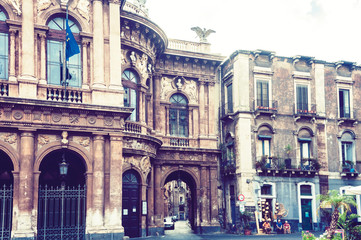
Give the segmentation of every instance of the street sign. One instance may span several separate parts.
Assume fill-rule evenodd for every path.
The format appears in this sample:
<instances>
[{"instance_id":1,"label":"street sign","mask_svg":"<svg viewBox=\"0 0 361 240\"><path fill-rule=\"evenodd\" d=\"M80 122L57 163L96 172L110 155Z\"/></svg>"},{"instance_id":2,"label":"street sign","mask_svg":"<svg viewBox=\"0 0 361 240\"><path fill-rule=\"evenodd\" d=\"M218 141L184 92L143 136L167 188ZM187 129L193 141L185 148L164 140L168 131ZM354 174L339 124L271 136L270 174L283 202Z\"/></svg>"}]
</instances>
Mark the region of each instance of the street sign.
<instances>
[{"instance_id":1,"label":"street sign","mask_svg":"<svg viewBox=\"0 0 361 240\"><path fill-rule=\"evenodd\" d=\"M245 211L245 206L243 204L239 206L239 209L241 213L244 213Z\"/></svg>"},{"instance_id":2,"label":"street sign","mask_svg":"<svg viewBox=\"0 0 361 240\"><path fill-rule=\"evenodd\" d=\"M245 200L245 196L243 194L239 194L238 197L239 202L240 201L244 201Z\"/></svg>"}]
</instances>

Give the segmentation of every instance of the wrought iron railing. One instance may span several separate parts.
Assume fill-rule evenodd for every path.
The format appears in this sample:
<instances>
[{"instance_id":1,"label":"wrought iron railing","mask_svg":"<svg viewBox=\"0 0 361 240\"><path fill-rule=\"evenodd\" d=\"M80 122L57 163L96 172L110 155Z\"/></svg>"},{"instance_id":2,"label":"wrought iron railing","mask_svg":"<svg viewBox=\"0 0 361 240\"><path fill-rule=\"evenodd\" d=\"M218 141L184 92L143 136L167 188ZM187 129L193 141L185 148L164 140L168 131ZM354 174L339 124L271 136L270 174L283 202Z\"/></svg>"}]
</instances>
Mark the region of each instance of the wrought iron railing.
<instances>
[{"instance_id":1,"label":"wrought iron railing","mask_svg":"<svg viewBox=\"0 0 361 240\"><path fill-rule=\"evenodd\" d=\"M38 222L37 240L62 239L85 239L86 216L86 186L79 186L77 187L56 187L40 186L39 189Z\"/></svg>"},{"instance_id":2,"label":"wrought iron railing","mask_svg":"<svg viewBox=\"0 0 361 240\"><path fill-rule=\"evenodd\" d=\"M296 105L295 114L305 116L315 116L317 113L316 108L316 104L311 104L297 103Z\"/></svg>"},{"instance_id":3,"label":"wrought iron railing","mask_svg":"<svg viewBox=\"0 0 361 240\"><path fill-rule=\"evenodd\" d=\"M11 238L12 214L12 209L13 193L13 189L12 185L9 186L3 185L0 190L0 239L5 240L10 240Z\"/></svg>"},{"instance_id":4,"label":"wrought iron railing","mask_svg":"<svg viewBox=\"0 0 361 240\"><path fill-rule=\"evenodd\" d=\"M254 111L257 112L265 112L276 113L277 111L278 106L278 102L276 101L263 100L257 99L258 100L254 100Z\"/></svg>"},{"instance_id":5,"label":"wrought iron railing","mask_svg":"<svg viewBox=\"0 0 361 240\"><path fill-rule=\"evenodd\" d=\"M83 94L81 91L72 89L67 89L51 88L47 88L47 100L63 102L79 103L83 103Z\"/></svg>"},{"instance_id":6,"label":"wrought iron railing","mask_svg":"<svg viewBox=\"0 0 361 240\"><path fill-rule=\"evenodd\" d=\"M292 160L288 158L286 159L275 157L261 156L263 157L258 157L256 160L256 169L265 170L287 170L308 171L319 171L321 167L321 165L317 159L311 158L305 158L300 160L298 165L293 165L291 164Z\"/></svg>"}]
</instances>

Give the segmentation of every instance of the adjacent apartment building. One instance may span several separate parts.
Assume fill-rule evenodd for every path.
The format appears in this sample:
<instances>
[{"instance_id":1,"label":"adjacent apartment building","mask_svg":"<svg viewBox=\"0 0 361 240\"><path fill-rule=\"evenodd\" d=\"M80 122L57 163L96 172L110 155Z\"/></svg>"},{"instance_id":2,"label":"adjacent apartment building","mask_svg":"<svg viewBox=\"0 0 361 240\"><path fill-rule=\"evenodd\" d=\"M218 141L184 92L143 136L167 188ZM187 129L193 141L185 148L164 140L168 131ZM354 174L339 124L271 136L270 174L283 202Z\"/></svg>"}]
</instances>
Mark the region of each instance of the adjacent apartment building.
<instances>
[{"instance_id":1,"label":"adjacent apartment building","mask_svg":"<svg viewBox=\"0 0 361 240\"><path fill-rule=\"evenodd\" d=\"M359 159L361 155L361 142L357 136L360 131L359 119L361 115L360 103L361 99L361 68L354 63L345 61L335 62L325 62L306 56L282 57L273 52L261 50L253 51L235 51L235 52L220 65L219 74L221 102L220 111L220 130L221 146L220 175L222 180L224 223L238 225L239 209L251 212L257 211L256 216L260 222L280 218L291 223L292 231L324 229L326 221L322 221L327 213L327 209L322 210L320 215L317 214L318 202L316 198L318 194L326 194L329 190L336 189L342 193L348 187L361 184L361 178L357 175L361 169ZM356 196L358 207L352 210L360 215L360 196Z\"/></svg>"}]
</instances>

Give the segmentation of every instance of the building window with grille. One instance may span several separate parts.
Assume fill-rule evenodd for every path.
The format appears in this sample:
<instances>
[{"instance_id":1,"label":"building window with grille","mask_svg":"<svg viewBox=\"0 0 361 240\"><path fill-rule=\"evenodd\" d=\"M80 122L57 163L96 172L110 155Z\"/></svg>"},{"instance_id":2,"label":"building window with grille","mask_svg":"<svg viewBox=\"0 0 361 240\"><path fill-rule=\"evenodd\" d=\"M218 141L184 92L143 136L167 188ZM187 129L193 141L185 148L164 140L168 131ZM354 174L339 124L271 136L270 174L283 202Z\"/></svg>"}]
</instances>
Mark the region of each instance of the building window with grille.
<instances>
[{"instance_id":1,"label":"building window with grille","mask_svg":"<svg viewBox=\"0 0 361 240\"><path fill-rule=\"evenodd\" d=\"M184 137L188 137L188 102L185 96L177 93L171 96L170 101L171 104L169 112L169 123L170 135L175 136Z\"/></svg>"},{"instance_id":2,"label":"building window with grille","mask_svg":"<svg viewBox=\"0 0 361 240\"><path fill-rule=\"evenodd\" d=\"M47 41L47 78L49 84L58 85L63 85L63 66L65 55L64 53L66 32L66 19L63 17L55 17L48 22L49 31ZM76 54L69 58L67 65L66 75L68 80L67 81L67 85L71 87L81 87L82 83L82 78L81 74L82 70L81 63L81 54ZM73 34L76 41L80 41L79 34L80 30L76 23L69 19L68 21L70 29Z\"/></svg>"},{"instance_id":3,"label":"building window with grille","mask_svg":"<svg viewBox=\"0 0 361 240\"><path fill-rule=\"evenodd\" d=\"M122 81L125 93L124 94L124 106L134 108L134 110L131 115L130 114L129 120L133 121L137 121L138 119L138 113L137 88L137 84L139 80L138 74L135 71L128 69L123 72L122 77Z\"/></svg>"},{"instance_id":4,"label":"building window with grille","mask_svg":"<svg viewBox=\"0 0 361 240\"><path fill-rule=\"evenodd\" d=\"M297 113L307 113L309 109L308 108L308 86L306 85L297 85L296 88L296 99Z\"/></svg>"},{"instance_id":5,"label":"building window with grille","mask_svg":"<svg viewBox=\"0 0 361 240\"><path fill-rule=\"evenodd\" d=\"M5 21L7 20L7 16L3 10L4 9L0 8L0 79L4 80L8 80L8 56L9 48L8 31L8 27L6 22Z\"/></svg>"},{"instance_id":6,"label":"building window with grille","mask_svg":"<svg viewBox=\"0 0 361 240\"><path fill-rule=\"evenodd\" d=\"M270 98L269 97L269 85L268 81L257 81L257 106L258 108L263 107L268 108L270 104L269 103Z\"/></svg>"},{"instance_id":7,"label":"building window with grille","mask_svg":"<svg viewBox=\"0 0 361 240\"><path fill-rule=\"evenodd\" d=\"M351 117L350 102L350 91L347 89L339 89L339 117L342 118L349 118Z\"/></svg>"}]
</instances>

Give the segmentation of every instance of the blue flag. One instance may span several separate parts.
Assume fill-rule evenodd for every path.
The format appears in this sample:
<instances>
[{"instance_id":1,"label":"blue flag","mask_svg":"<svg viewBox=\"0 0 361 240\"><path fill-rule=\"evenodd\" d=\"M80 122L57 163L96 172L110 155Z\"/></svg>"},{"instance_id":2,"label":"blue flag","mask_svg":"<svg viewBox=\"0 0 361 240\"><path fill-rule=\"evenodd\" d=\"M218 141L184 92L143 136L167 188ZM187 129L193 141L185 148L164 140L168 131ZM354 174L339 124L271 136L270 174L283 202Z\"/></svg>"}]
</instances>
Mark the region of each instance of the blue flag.
<instances>
[{"instance_id":1,"label":"blue flag","mask_svg":"<svg viewBox=\"0 0 361 240\"><path fill-rule=\"evenodd\" d=\"M68 24L68 20L66 20L66 60L68 61L70 57L71 57L76 54L80 53L79 47L72 33Z\"/></svg>"}]
</instances>

